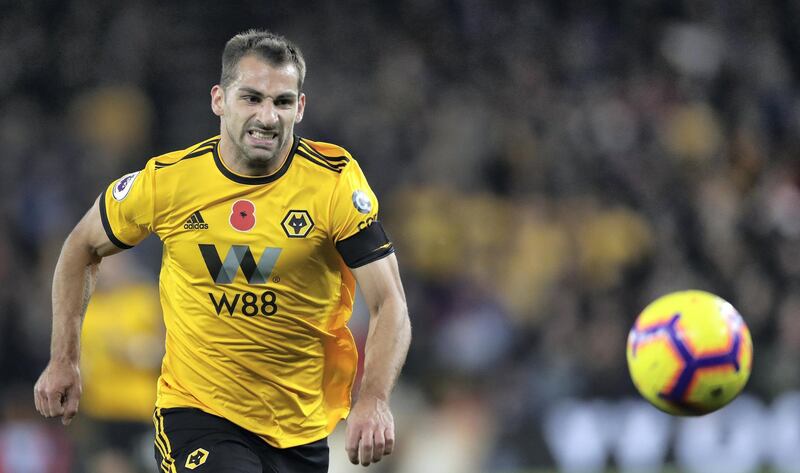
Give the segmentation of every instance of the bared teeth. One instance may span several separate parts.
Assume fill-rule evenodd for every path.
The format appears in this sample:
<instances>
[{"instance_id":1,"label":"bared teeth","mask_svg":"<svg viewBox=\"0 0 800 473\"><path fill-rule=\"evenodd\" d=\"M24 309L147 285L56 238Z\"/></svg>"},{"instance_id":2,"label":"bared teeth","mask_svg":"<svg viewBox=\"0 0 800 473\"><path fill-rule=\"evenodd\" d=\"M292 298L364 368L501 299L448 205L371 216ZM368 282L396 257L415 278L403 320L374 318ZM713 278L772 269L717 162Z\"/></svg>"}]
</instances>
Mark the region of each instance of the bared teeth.
<instances>
[{"instance_id":1,"label":"bared teeth","mask_svg":"<svg viewBox=\"0 0 800 473\"><path fill-rule=\"evenodd\" d=\"M252 130L248 132L252 136L258 139L272 139L276 137L278 135L275 133L268 133L256 130Z\"/></svg>"}]
</instances>

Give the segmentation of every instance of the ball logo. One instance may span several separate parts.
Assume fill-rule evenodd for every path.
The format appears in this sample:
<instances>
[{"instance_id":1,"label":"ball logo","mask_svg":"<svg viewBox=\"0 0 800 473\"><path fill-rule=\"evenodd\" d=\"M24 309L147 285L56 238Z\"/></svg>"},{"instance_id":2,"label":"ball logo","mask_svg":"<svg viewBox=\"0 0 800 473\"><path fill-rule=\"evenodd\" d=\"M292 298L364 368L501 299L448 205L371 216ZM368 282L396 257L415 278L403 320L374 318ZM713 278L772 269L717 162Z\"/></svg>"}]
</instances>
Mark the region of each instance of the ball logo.
<instances>
[{"instance_id":1,"label":"ball logo","mask_svg":"<svg viewBox=\"0 0 800 473\"><path fill-rule=\"evenodd\" d=\"M130 173L124 176L118 180L113 189L112 194L115 200L122 201L128 194L136 177L137 177L140 171Z\"/></svg>"},{"instance_id":2,"label":"ball logo","mask_svg":"<svg viewBox=\"0 0 800 473\"><path fill-rule=\"evenodd\" d=\"M250 231L254 227L256 222L255 211L255 205L251 201L242 199L237 201L232 205L232 209L229 220L232 227L236 230L242 232Z\"/></svg>"},{"instance_id":3,"label":"ball logo","mask_svg":"<svg viewBox=\"0 0 800 473\"><path fill-rule=\"evenodd\" d=\"M372 203L368 195L364 191L360 190L355 190L352 195L352 200L355 207L360 213L367 214L372 210Z\"/></svg>"}]
</instances>

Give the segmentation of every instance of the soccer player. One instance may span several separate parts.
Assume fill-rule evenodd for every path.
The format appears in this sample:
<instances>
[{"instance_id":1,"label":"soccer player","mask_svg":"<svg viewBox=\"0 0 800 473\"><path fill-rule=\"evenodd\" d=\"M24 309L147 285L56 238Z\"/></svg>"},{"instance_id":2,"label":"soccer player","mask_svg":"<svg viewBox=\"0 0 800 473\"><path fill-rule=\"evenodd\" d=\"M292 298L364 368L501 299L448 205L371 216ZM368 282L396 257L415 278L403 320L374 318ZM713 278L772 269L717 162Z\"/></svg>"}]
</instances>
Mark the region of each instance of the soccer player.
<instances>
[{"instance_id":1,"label":"soccer player","mask_svg":"<svg viewBox=\"0 0 800 473\"><path fill-rule=\"evenodd\" d=\"M60 417L65 425L77 414L82 382L78 368L81 324L101 259L137 244L150 233L156 233L164 244L159 294L168 332L154 415L156 460L163 473L192 470L295 473L328 471L327 437L341 419L347 418L346 449L351 462L367 466L392 452L396 435L388 400L410 344L410 324L393 246L378 219L378 203L355 159L341 147L295 136L294 125L302 120L306 99L302 89L306 68L300 49L284 38L265 31L251 30L233 37L224 48L220 84L211 88L211 108L220 118L220 135L187 148L150 159L143 169L113 181L66 239L54 273L51 359L33 389L37 410L46 417ZM346 323L352 311L357 281L371 313L363 376L357 402L351 407L350 392L355 378L357 351Z\"/></svg>"}]
</instances>

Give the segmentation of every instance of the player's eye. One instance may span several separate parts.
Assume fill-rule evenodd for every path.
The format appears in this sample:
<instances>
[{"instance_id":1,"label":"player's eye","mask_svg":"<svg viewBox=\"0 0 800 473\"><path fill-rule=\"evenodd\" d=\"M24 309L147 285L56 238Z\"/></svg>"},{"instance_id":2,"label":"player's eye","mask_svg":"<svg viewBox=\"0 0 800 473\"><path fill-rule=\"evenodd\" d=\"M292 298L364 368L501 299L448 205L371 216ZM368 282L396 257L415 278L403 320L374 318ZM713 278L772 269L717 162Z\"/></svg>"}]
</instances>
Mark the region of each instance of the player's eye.
<instances>
[{"instance_id":1,"label":"player's eye","mask_svg":"<svg viewBox=\"0 0 800 473\"><path fill-rule=\"evenodd\" d=\"M294 104L294 100L289 98L280 98L275 101L276 106L284 108L288 108L292 106Z\"/></svg>"},{"instance_id":2,"label":"player's eye","mask_svg":"<svg viewBox=\"0 0 800 473\"><path fill-rule=\"evenodd\" d=\"M258 97L253 95L246 95L241 98L246 102L250 104L253 104L258 103L262 100Z\"/></svg>"}]
</instances>

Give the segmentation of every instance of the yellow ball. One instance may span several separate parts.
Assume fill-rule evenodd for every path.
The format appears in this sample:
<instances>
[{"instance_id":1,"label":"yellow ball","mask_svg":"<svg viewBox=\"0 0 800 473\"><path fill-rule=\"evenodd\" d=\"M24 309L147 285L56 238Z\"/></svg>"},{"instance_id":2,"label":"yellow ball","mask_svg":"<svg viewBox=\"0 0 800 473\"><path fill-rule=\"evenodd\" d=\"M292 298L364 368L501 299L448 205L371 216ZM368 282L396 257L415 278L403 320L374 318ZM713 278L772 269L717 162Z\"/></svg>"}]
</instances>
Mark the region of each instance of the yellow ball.
<instances>
[{"instance_id":1,"label":"yellow ball","mask_svg":"<svg viewBox=\"0 0 800 473\"><path fill-rule=\"evenodd\" d=\"M627 358L629 371L634 384L643 397L659 409L673 415L691 416L703 415L719 409L733 400L743 389L750 375L752 364L752 342L749 330L741 316L733 306L718 296L703 291L689 290L664 295L652 302L641 312L629 334L627 344Z\"/></svg>"}]
</instances>

